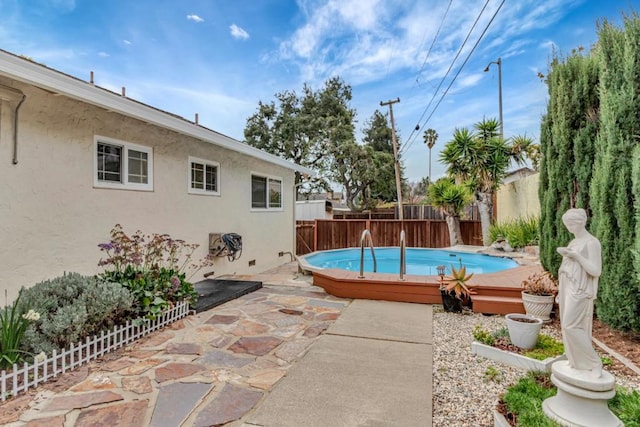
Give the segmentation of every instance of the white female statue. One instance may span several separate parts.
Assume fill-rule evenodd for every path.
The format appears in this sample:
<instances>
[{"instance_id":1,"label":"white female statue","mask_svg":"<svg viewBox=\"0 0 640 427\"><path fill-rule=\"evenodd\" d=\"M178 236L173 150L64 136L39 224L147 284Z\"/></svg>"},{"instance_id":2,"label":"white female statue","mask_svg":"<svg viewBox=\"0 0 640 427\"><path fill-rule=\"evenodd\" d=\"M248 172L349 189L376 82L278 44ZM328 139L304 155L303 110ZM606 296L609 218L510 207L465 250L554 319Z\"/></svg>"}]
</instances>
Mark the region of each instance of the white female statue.
<instances>
[{"instance_id":1,"label":"white female statue","mask_svg":"<svg viewBox=\"0 0 640 427\"><path fill-rule=\"evenodd\" d=\"M594 300L597 296L598 282L602 267L600 242L586 230L587 215L584 209L570 209L561 217L566 228L576 237L565 247L558 247L557 251L563 258L559 271L559 288L558 299L563 340L565 351L570 367L593 378L600 378L602 371L602 362L591 344Z\"/></svg>"}]
</instances>

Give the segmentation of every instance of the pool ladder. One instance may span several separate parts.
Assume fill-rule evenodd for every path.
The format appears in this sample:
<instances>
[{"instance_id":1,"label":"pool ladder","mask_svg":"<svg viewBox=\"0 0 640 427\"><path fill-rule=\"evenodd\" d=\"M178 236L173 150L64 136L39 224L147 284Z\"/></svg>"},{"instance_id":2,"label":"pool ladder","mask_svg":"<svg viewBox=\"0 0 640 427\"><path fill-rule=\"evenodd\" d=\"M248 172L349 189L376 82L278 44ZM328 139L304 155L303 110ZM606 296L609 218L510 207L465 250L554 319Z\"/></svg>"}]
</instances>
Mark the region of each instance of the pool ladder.
<instances>
[{"instance_id":1,"label":"pool ladder","mask_svg":"<svg viewBox=\"0 0 640 427\"><path fill-rule=\"evenodd\" d=\"M370 248L373 261L373 273L377 272L377 263L375 255L373 239L369 230L365 229L362 233L361 237L360 252L360 274L357 278L364 279L364 249L368 237L368 241Z\"/></svg>"},{"instance_id":2,"label":"pool ladder","mask_svg":"<svg viewBox=\"0 0 640 427\"><path fill-rule=\"evenodd\" d=\"M368 241L373 261L373 273L377 272L377 262L375 254L373 239L369 230L365 229L362 233L361 237L360 252L360 274L357 278L364 279L364 247ZM400 237L400 280L405 280L404 276L406 273L406 251L405 234L404 230L401 230Z\"/></svg>"},{"instance_id":3,"label":"pool ladder","mask_svg":"<svg viewBox=\"0 0 640 427\"><path fill-rule=\"evenodd\" d=\"M400 280L404 282L404 276L406 273L406 250L405 235L405 231L401 229L400 238Z\"/></svg>"}]
</instances>

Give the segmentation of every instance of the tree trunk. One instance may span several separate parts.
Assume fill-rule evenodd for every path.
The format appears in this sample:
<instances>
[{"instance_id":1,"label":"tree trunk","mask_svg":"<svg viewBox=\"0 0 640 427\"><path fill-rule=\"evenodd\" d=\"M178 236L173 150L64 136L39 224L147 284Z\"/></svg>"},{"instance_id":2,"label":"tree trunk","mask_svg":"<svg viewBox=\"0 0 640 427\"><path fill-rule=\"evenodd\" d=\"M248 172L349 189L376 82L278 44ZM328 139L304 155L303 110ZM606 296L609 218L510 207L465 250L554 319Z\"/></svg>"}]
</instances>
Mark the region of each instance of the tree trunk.
<instances>
[{"instance_id":1,"label":"tree trunk","mask_svg":"<svg viewBox=\"0 0 640 427\"><path fill-rule=\"evenodd\" d=\"M455 215L446 215L446 221L448 226L450 241L450 246L463 245L464 243L461 236L460 221L459 216Z\"/></svg>"},{"instance_id":2,"label":"tree trunk","mask_svg":"<svg viewBox=\"0 0 640 427\"><path fill-rule=\"evenodd\" d=\"M483 242L484 246L490 246L492 242L490 241L489 230L492 223L493 215L493 193L482 193L478 192L476 196L481 223L482 233Z\"/></svg>"}]
</instances>

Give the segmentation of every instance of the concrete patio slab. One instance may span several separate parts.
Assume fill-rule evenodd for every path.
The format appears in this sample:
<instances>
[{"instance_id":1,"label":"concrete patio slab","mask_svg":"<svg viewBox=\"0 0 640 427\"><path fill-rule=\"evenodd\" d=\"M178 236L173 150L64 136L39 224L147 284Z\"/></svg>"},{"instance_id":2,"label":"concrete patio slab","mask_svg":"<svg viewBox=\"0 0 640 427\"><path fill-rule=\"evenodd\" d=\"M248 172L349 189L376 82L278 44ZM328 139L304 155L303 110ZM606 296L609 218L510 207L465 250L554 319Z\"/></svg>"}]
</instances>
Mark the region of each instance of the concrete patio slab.
<instances>
[{"instance_id":1,"label":"concrete patio slab","mask_svg":"<svg viewBox=\"0 0 640 427\"><path fill-rule=\"evenodd\" d=\"M431 396L432 336L432 308L428 305L368 300L354 300L305 355L273 389L262 404L246 420L249 424L288 426L364 425L369 426L431 426L432 400Z\"/></svg>"},{"instance_id":2,"label":"concrete patio slab","mask_svg":"<svg viewBox=\"0 0 640 427\"><path fill-rule=\"evenodd\" d=\"M244 419L251 425L289 427L362 426L381 426L424 427L431 426L432 402L432 356L430 344L412 343L353 337L324 335L314 344L309 351L287 374L275 387L255 412Z\"/></svg>"},{"instance_id":3,"label":"concrete patio slab","mask_svg":"<svg viewBox=\"0 0 640 427\"><path fill-rule=\"evenodd\" d=\"M432 344L432 305L372 300L354 300L335 322L327 331L328 334L349 336L414 343Z\"/></svg>"}]
</instances>

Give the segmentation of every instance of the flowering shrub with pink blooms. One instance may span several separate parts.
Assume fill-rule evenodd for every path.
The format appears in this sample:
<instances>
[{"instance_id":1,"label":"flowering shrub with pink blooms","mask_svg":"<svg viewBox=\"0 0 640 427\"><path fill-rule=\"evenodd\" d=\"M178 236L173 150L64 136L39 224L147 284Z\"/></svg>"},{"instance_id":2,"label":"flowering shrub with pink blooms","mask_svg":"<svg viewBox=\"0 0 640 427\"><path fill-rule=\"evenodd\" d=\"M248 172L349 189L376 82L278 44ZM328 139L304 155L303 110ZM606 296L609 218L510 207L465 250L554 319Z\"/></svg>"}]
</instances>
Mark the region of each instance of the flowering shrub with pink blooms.
<instances>
[{"instance_id":1,"label":"flowering shrub with pink blooms","mask_svg":"<svg viewBox=\"0 0 640 427\"><path fill-rule=\"evenodd\" d=\"M193 253L199 245L189 244L182 240L174 239L167 234L144 235L140 230L131 235L126 234L121 225L117 224L111 231L111 240L97 245L106 256L98 264L106 268L101 277L108 281L120 283L132 293L135 299L134 308L141 317L152 319L176 302L186 300L194 304L198 296L189 278L202 268L212 264L212 259L208 257L197 263L192 262Z\"/></svg>"}]
</instances>

